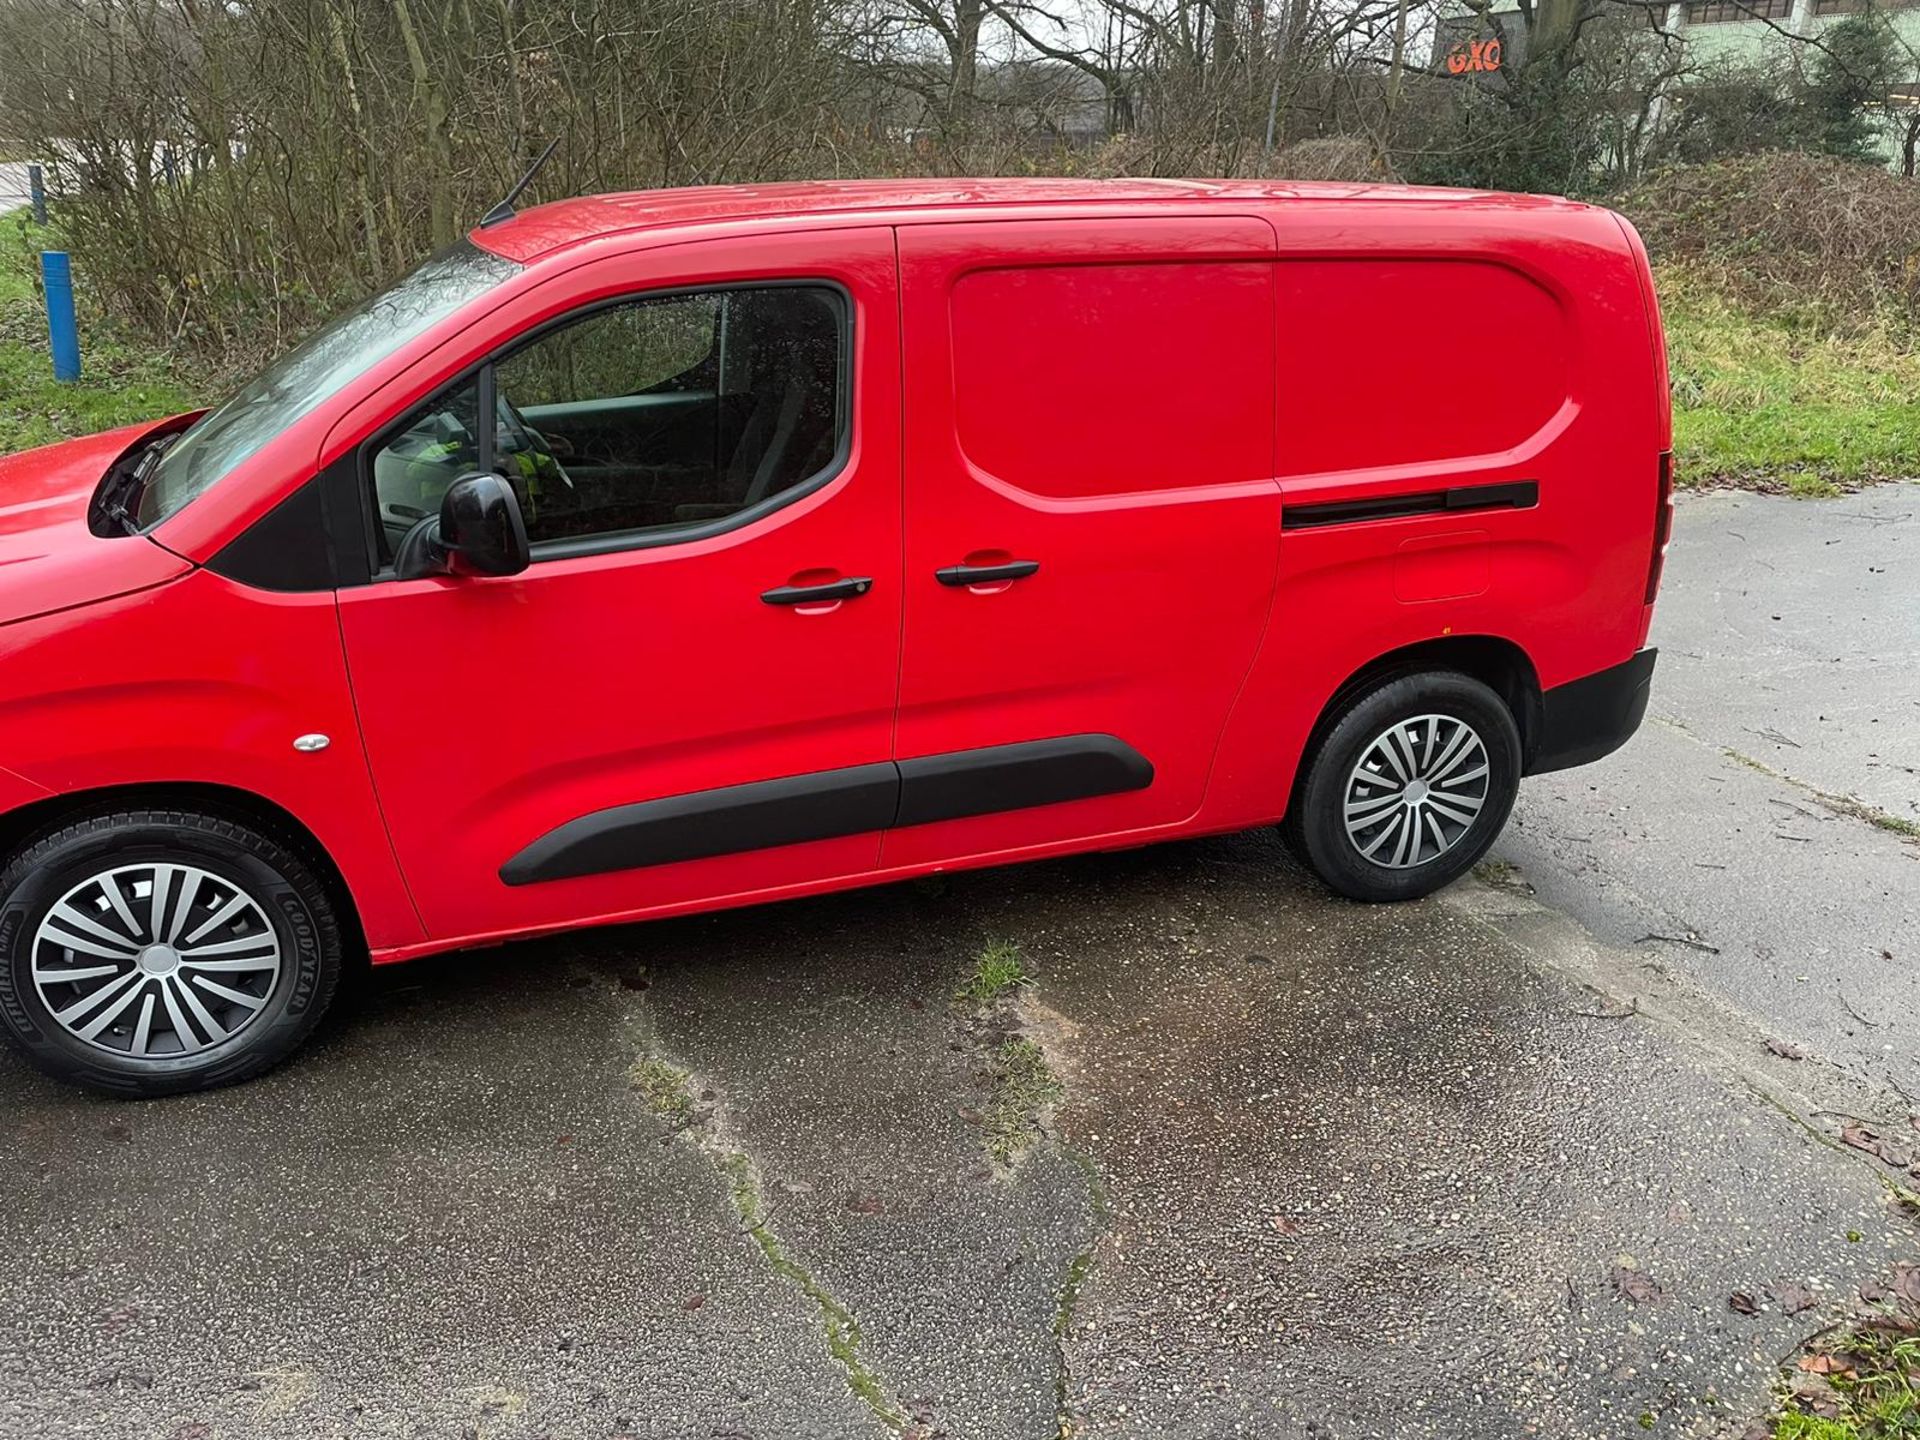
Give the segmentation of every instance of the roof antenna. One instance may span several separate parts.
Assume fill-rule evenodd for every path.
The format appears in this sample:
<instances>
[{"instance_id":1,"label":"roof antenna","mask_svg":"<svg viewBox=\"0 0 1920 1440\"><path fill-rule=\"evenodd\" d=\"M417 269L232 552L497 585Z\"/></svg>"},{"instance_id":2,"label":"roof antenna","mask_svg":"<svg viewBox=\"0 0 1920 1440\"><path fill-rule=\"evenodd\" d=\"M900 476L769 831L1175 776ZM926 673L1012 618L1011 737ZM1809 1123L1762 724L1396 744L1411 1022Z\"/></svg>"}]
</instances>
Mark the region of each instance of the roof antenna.
<instances>
[{"instance_id":1,"label":"roof antenna","mask_svg":"<svg viewBox=\"0 0 1920 1440\"><path fill-rule=\"evenodd\" d=\"M513 218L516 214L514 203L526 190L558 146L560 138L555 136L503 199L480 220L480 228L486 228Z\"/></svg>"}]
</instances>

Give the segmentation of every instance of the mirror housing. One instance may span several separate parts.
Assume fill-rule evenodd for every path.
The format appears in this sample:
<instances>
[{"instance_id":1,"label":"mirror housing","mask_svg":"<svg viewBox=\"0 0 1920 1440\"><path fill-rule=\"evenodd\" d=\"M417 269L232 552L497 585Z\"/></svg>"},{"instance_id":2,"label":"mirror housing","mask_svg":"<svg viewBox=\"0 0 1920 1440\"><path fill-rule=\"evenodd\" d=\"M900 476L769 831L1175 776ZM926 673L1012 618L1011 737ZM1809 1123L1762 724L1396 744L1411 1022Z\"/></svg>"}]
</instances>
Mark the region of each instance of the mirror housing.
<instances>
[{"instance_id":1,"label":"mirror housing","mask_svg":"<svg viewBox=\"0 0 1920 1440\"><path fill-rule=\"evenodd\" d=\"M444 496L439 516L420 523L400 546L395 567L402 579L437 573L466 577L515 575L526 569L530 562L530 544L518 500L510 484L498 474L475 472L457 477Z\"/></svg>"}]
</instances>

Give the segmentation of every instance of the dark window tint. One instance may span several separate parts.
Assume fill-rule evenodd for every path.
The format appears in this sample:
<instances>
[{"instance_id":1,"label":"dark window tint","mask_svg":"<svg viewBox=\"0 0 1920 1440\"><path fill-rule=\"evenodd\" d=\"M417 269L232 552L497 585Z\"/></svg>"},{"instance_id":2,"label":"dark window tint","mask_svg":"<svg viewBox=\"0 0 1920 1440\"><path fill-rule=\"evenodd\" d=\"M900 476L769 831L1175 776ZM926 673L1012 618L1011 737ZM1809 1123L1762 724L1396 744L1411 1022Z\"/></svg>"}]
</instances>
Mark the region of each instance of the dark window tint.
<instances>
[{"instance_id":1,"label":"dark window tint","mask_svg":"<svg viewBox=\"0 0 1920 1440\"><path fill-rule=\"evenodd\" d=\"M595 310L508 354L494 365L491 425L480 425L476 414L485 388L478 378L442 394L409 419L373 454L372 481L388 555L408 526L435 512L454 477L487 466L507 477L517 490L532 543L624 536L655 538L721 520L773 500L827 469L845 440L845 314L839 293L821 287L782 286L701 292L637 300Z\"/></svg>"}]
</instances>

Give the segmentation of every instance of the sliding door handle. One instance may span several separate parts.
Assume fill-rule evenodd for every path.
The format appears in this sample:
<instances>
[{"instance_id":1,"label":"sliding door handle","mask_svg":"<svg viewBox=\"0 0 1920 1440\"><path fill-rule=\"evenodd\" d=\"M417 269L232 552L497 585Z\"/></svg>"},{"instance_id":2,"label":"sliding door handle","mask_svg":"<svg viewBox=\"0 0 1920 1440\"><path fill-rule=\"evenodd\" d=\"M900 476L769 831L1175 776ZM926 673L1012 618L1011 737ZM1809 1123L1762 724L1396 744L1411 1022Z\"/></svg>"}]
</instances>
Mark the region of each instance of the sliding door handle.
<instances>
[{"instance_id":1,"label":"sliding door handle","mask_svg":"<svg viewBox=\"0 0 1920 1440\"><path fill-rule=\"evenodd\" d=\"M777 587L762 593L760 598L769 605L804 605L843 601L860 597L868 593L873 583L871 577L849 577L825 583Z\"/></svg>"},{"instance_id":2,"label":"sliding door handle","mask_svg":"<svg viewBox=\"0 0 1920 1440\"><path fill-rule=\"evenodd\" d=\"M1001 563L977 565L963 564L936 569L935 578L943 585L955 588L1017 580L1032 576L1039 568L1039 562L1031 560L1014 560Z\"/></svg>"}]
</instances>

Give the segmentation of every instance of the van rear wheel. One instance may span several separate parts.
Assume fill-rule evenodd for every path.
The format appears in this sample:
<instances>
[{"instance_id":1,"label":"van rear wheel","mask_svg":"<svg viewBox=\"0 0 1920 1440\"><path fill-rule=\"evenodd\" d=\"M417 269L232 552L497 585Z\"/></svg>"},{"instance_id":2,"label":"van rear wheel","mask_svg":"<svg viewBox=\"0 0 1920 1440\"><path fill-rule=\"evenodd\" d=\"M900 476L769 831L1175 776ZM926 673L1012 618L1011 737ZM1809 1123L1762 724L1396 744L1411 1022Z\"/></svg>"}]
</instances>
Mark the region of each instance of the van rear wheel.
<instances>
[{"instance_id":1,"label":"van rear wheel","mask_svg":"<svg viewBox=\"0 0 1920 1440\"><path fill-rule=\"evenodd\" d=\"M343 971L344 942L328 889L294 846L233 817L178 810L121 810L75 818L26 845L0 872L0 1028L42 1072L105 1094L147 1097L206 1089L255 1077L293 1052L309 1035L332 1000Z\"/></svg>"},{"instance_id":2,"label":"van rear wheel","mask_svg":"<svg viewBox=\"0 0 1920 1440\"><path fill-rule=\"evenodd\" d=\"M1427 671L1391 676L1347 702L1310 757L1285 824L1295 847L1330 888L1357 901L1396 901L1424 897L1460 876L1481 858L1501 830L1513 804L1521 771L1521 742L1513 716L1501 697L1482 682L1454 671Z\"/></svg>"}]
</instances>

